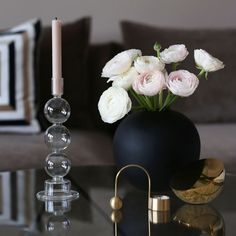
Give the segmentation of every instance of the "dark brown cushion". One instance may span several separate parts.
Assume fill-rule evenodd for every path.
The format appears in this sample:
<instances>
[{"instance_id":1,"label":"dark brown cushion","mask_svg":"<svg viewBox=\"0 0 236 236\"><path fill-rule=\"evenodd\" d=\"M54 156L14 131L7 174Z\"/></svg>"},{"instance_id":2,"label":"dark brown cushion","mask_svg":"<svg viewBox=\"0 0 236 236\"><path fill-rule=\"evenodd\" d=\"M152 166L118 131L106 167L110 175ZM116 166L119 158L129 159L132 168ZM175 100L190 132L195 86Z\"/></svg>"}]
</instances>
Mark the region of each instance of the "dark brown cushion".
<instances>
[{"instance_id":1,"label":"dark brown cushion","mask_svg":"<svg viewBox=\"0 0 236 236\"><path fill-rule=\"evenodd\" d=\"M62 73L64 80L64 98L69 102L72 111L70 119L67 121L66 126L83 127L87 121L88 115L88 102L87 97L88 85L86 77L86 68L88 51L90 28L90 18L85 18L63 25L62 30ZM39 111L38 116L44 128L48 126L43 114L43 109L45 104L51 97L51 88L52 66L52 58L51 27L45 27L42 33L42 37L39 50L40 50L39 67L39 81L38 85L39 89Z\"/></svg>"},{"instance_id":2,"label":"dark brown cushion","mask_svg":"<svg viewBox=\"0 0 236 236\"><path fill-rule=\"evenodd\" d=\"M186 45L190 53L190 54L180 68L188 69L195 73L199 72L194 67L193 50L200 48L204 49L214 56L218 58L224 62L226 66L223 70L209 74L209 80L201 79L200 85L196 91L191 97L179 99L174 106L174 108L184 113L196 122L236 122L236 109L235 105L236 95L235 91L236 85L235 71L236 65L236 49L235 45L236 41L236 29L214 30L210 30L206 29L202 30L187 30L162 28L124 21L121 25L123 34L124 43L126 48L137 48L142 50L144 54L154 54L153 46L156 41L160 43L164 48L169 46L169 45L182 43Z\"/></svg>"},{"instance_id":3,"label":"dark brown cushion","mask_svg":"<svg viewBox=\"0 0 236 236\"><path fill-rule=\"evenodd\" d=\"M97 106L99 99L101 95L107 88L111 86L111 83L106 83L107 79L105 78L101 78L102 69L108 61L118 53L124 49L120 44L110 42L112 43L108 43L93 45L90 47L88 61L88 76L90 85L90 89L88 90L89 96L89 109L90 107L92 129L101 129L113 133L113 132L117 124L109 124L105 123L101 120L99 112Z\"/></svg>"}]
</instances>

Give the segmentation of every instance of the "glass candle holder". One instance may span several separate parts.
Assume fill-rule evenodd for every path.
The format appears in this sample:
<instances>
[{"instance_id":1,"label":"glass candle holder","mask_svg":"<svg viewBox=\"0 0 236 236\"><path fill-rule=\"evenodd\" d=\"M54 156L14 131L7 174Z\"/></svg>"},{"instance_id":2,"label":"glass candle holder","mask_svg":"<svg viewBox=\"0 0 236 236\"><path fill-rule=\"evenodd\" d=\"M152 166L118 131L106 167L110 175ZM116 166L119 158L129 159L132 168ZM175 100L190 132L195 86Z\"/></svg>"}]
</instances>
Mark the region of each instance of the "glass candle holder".
<instances>
[{"instance_id":1,"label":"glass candle holder","mask_svg":"<svg viewBox=\"0 0 236 236\"><path fill-rule=\"evenodd\" d=\"M45 164L45 170L49 176L53 178L45 181L44 186L44 191L38 192L36 197L40 200L45 201L68 201L76 199L79 197L79 192L71 190L71 184L70 180L64 178L69 172L71 167L71 163L67 156L63 151L68 147L71 141L70 134L69 130L62 124L67 121L70 115L70 107L67 101L59 96L55 96L45 104L44 113L48 121L53 124L46 130L44 138L46 145L50 148L52 152L46 157Z\"/></svg>"}]
</instances>

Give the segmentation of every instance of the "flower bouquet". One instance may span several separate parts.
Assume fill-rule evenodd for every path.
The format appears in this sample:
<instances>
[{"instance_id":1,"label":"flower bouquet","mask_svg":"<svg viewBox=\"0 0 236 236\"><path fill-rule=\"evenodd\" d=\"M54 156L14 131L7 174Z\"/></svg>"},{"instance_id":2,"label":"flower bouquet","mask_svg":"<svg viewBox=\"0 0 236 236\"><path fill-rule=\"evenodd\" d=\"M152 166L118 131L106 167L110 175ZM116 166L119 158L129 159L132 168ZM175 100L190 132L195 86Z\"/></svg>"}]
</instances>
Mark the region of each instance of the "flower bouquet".
<instances>
[{"instance_id":1,"label":"flower bouquet","mask_svg":"<svg viewBox=\"0 0 236 236\"><path fill-rule=\"evenodd\" d=\"M208 73L221 69L225 66L221 61L207 53L205 50L199 49L194 50L194 56L196 67L199 71L197 75L183 69L179 69L182 61L187 57L189 53L185 45L173 45L161 51L161 46L157 43L153 46L157 56L142 56L141 50L133 49L121 52L108 62L103 69L102 76L108 78L108 82L112 82L112 86L103 92L98 103L98 107L102 120L108 123L112 123L124 117L131 109L138 112L133 112L122 121L116 130L113 140L113 147L115 162L120 167L130 164L137 164L143 166L148 172L152 180L152 191L167 190L172 177L177 170L190 162L198 160L200 156L200 138L197 130L192 121L182 114L169 109L178 97L187 97L193 94L197 88L202 77L207 79ZM131 172L126 174L132 183L141 188L145 188L146 183L138 173ZM166 68L166 64L171 64L167 67L173 69L168 72Z\"/></svg>"},{"instance_id":2,"label":"flower bouquet","mask_svg":"<svg viewBox=\"0 0 236 236\"><path fill-rule=\"evenodd\" d=\"M118 54L113 58L107 62L102 72L102 77L108 78L108 82L112 82L112 86L103 92L98 103L98 108L103 121L109 123L113 123L122 118L131 110L137 110L144 109L148 111L162 111L167 109L175 102L178 97L187 97L193 94L199 84L201 77L207 78L209 72L213 72L218 70L224 68L224 64L218 59L210 55L209 53L202 49L194 49L194 56L196 67L200 72L196 75L184 69L178 69L189 53L185 45L181 44L173 45L161 51L161 45L157 43L153 46L157 56L143 56L141 51L137 49L132 49L124 51ZM171 64L172 71L168 72L165 66L167 64ZM133 97L132 102L130 97Z\"/></svg>"}]
</instances>

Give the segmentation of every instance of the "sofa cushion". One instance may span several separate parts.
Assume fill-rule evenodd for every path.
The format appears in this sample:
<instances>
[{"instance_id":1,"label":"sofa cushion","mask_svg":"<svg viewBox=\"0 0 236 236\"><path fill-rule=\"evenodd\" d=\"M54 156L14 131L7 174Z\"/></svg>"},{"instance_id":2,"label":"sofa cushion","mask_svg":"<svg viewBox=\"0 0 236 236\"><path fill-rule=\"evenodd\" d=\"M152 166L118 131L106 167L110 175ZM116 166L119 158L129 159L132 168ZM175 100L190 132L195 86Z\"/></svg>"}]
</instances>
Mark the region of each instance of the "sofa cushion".
<instances>
[{"instance_id":1,"label":"sofa cushion","mask_svg":"<svg viewBox=\"0 0 236 236\"><path fill-rule=\"evenodd\" d=\"M40 130L38 122L36 119L35 92L35 71L36 49L38 45L39 34L41 30L39 19L33 19L15 27L7 30L0 33L0 132L34 133Z\"/></svg>"},{"instance_id":2,"label":"sofa cushion","mask_svg":"<svg viewBox=\"0 0 236 236\"><path fill-rule=\"evenodd\" d=\"M236 109L235 105L236 93L235 94L236 82L235 76L236 60L232 59L236 57L236 49L235 45L236 41L236 29L216 30L210 30L206 29L202 30L188 30L163 28L125 21L121 23L125 48L137 48L142 50L144 54L155 54L153 46L156 41L160 43L163 48L170 46L169 45L181 43L185 44L189 50L190 54L181 66L181 68L189 69L193 72L198 73L194 67L193 50L199 48L205 49L211 54L224 62L226 66L224 69L214 73L209 74L208 82L204 79L201 80L199 87L191 97L178 99L174 107L176 109L184 113L195 122L236 122Z\"/></svg>"},{"instance_id":3,"label":"sofa cushion","mask_svg":"<svg viewBox=\"0 0 236 236\"><path fill-rule=\"evenodd\" d=\"M0 134L0 151L1 149L0 158L1 160L0 171L33 168L42 168L46 157L50 152L43 141L43 134L32 135L10 134ZM72 142L67 151L68 157L72 162L72 166L83 165L109 165L114 164L112 149L112 138L107 134L99 132L89 131L78 131L71 131ZM205 124L197 125L201 140L201 158L220 158L225 164L227 172L232 172L236 173L236 147L235 143L236 137L236 123L232 124Z\"/></svg>"},{"instance_id":4,"label":"sofa cushion","mask_svg":"<svg viewBox=\"0 0 236 236\"><path fill-rule=\"evenodd\" d=\"M9 134L0 134L0 150L1 148L0 158L1 160L0 171L8 170L12 170L34 168L42 168L45 160L50 151L45 144L43 138L43 133L39 134L33 135ZM72 142L70 146L66 152L68 156L72 163L72 166L85 165L94 165L101 164L108 165L113 163L112 152L112 139L108 135L99 132L79 131L72 131L71 134Z\"/></svg>"},{"instance_id":5,"label":"sofa cushion","mask_svg":"<svg viewBox=\"0 0 236 236\"><path fill-rule=\"evenodd\" d=\"M71 116L67 123L67 126L82 127L88 118L88 104L87 95L88 87L86 74L86 70L88 50L90 30L90 18L84 18L75 22L64 24L62 27L62 75L64 79L64 98L69 102L72 111ZM49 125L44 117L43 110L45 104L51 97L51 88L52 66L52 50L51 31L51 27L45 27L43 30L40 46L39 73L40 74L38 83L39 91L39 111L38 115L44 129Z\"/></svg>"},{"instance_id":6,"label":"sofa cushion","mask_svg":"<svg viewBox=\"0 0 236 236\"><path fill-rule=\"evenodd\" d=\"M227 173L228 172L232 172L236 173L236 147L235 143L236 137L236 126L235 122L230 124L205 124L197 125L197 128L200 136L201 142L201 158L218 158L222 160L225 164Z\"/></svg>"}]
</instances>

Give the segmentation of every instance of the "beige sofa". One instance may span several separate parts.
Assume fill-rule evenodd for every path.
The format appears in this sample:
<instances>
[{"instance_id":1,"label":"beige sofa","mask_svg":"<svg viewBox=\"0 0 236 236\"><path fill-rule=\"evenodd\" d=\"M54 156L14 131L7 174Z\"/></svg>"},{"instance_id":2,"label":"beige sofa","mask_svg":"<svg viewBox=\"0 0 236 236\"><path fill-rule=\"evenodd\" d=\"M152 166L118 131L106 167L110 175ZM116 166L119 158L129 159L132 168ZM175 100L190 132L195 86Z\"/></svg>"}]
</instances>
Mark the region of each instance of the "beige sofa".
<instances>
[{"instance_id":1,"label":"beige sofa","mask_svg":"<svg viewBox=\"0 0 236 236\"><path fill-rule=\"evenodd\" d=\"M112 146L112 136L117 124L111 125L104 124L100 119L97 109L97 103L100 95L108 86L100 76L102 68L109 59L124 48L140 48L144 54L153 53L152 44L157 40L165 46L175 43L185 43L191 52L196 47L204 48L224 61L226 65L226 69L209 76L209 81L203 81L197 93L190 98L178 102L175 108L188 116L195 122L201 138L201 158L214 157L222 159L225 163L228 171L236 171L236 100L234 70L236 66L236 55L235 43L236 39L236 30L187 31L157 28L129 22L123 22L122 27L124 38L124 44L110 43L99 45L89 45L88 31L85 35L87 48L83 47L83 58L82 62L83 76L77 76L78 71L72 71L79 61L71 64L70 58L72 53L82 44L68 45L69 40L65 40L64 49L68 50L63 61L64 74L67 79L65 95L72 107L72 117L67 124L71 131L72 142L67 151L69 157L74 165L108 165L113 163ZM0 134L0 170L32 168L42 167L46 156L50 151L43 142L43 129L41 134L28 135L12 134ZM50 97L50 69L51 65L50 52L50 29L45 27L40 47L39 69L40 73L38 85L41 89L38 96L39 100L39 112L38 116L44 129L49 125L43 118L43 105ZM72 36L76 26L72 29L66 30L66 37ZM78 53L73 56L82 58L82 55ZM88 27L88 18L84 24ZM186 67L193 63L187 62ZM79 93L75 88L79 88Z\"/></svg>"}]
</instances>

